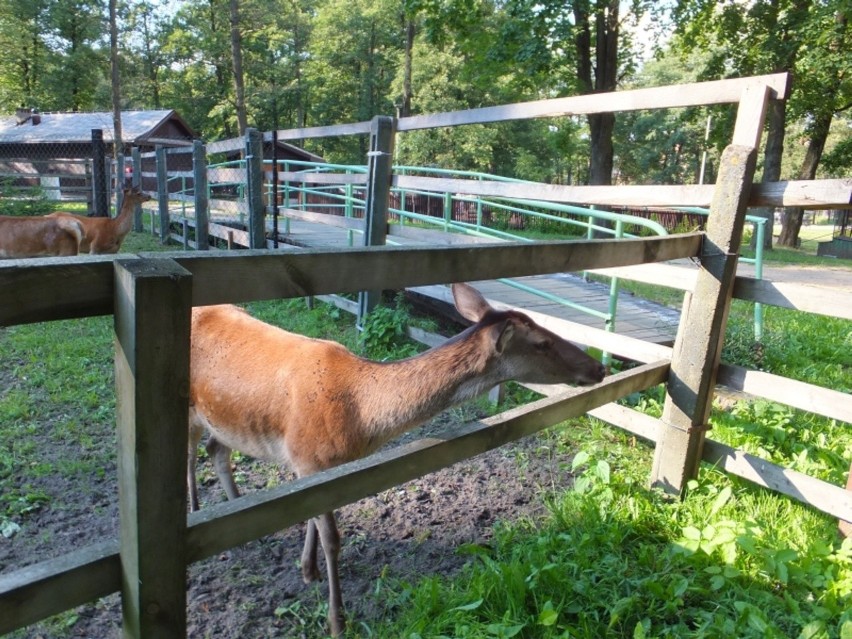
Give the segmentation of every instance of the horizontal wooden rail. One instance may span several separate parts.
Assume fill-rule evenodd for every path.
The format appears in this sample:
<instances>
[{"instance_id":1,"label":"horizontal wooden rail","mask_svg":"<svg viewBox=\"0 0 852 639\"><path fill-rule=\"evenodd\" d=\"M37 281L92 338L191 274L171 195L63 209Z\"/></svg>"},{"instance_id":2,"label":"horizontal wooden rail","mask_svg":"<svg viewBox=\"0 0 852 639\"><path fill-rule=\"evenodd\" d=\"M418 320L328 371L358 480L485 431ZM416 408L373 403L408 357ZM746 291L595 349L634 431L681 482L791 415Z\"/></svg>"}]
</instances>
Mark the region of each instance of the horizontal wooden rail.
<instances>
[{"instance_id":1,"label":"horizontal wooden rail","mask_svg":"<svg viewBox=\"0 0 852 639\"><path fill-rule=\"evenodd\" d=\"M737 276L734 285L733 296L738 299L806 312L845 319L852 319L852 295L839 294L837 289L806 284L760 280L744 276ZM591 269L593 273L686 291L692 291L695 285L697 266L670 264L645 264L629 267L622 267L606 269Z\"/></svg>"},{"instance_id":2,"label":"horizontal wooden rail","mask_svg":"<svg viewBox=\"0 0 852 639\"><path fill-rule=\"evenodd\" d=\"M852 522L852 491L823 480L792 470L710 439L705 439L702 460L726 472L782 494L846 522ZM657 442L661 421L627 407L615 404L608 404L589 411L590 415L653 443Z\"/></svg>"},{"instance_id":3,"label":"horizontal wooden rail","mask_svg":"<svg viewBox=\"0 0 852 639\"><path fill-rule=\"evenodd\" d=\"M355 174L316 172L309 173L289 171L278 171L278 177L279 183L287 182L340 185L341 184L366 185L367 181L367 177L366 173L353 173ZM272 179L273 171L267 171L264 173L268 181Z\"/></svg>"},{"instance_id":4,"label":"horizontal wooden rail","mask_svg":"<svg viewBox=\"0 0 852 639\"><path fill-rule=\"evenodd\" d=\"M743 91L750 86L765 85L770 88L773 98L786 99L790 89L790 75L785 73L614 92L602 96L598 94L575 96L434 114L412 116L398 119L396 129L401 132L429 128L516 120L521 119L649 109L685 107L739 102ZM277 139L283 141L363 134L370 134L371 121L357 123L278 130ZM238 138L208 145L208 153L215 153L242 148L243 138ZM265 132L264 141L272 141L272 132Z\"/></svg>"},{"instance_id":5,"label":"horizontal wooden rail","mask_svg":"<svg viewBox=\"0 0 852 639\"><path fill-rule=\"evenodd\" d=\"M359 291L384 288L399 289L403 287L457 281L461 272L470 281L558 272L571 272L599 266L617 266L667 260L696 255L701 247L702 233L637 239L568 241L418 248L400 247L374 247L366 249L332 249L282 253L276 250L218 251L190 254L182 251L144 254L139 256L175 260L194 275L193 305L200 305ZM113 256L79 256L71 258L45 258L0 261L0 289L7 302L0 306L0 326L108 314L113 310Z\"/></svg>"},{"instance_id":6,"label":"horizontal wooden rail","mask_svg":"<svg viewBox=\"0 0 852 639\"><path fill-rule=\"evenodd\" d=\"M579 186L494 181L395 175L391 182L398 188L428 191L462 193L470 195L551 201L583 205L648 207L710 207L716 185L647 185ZM781 182L767 184L755 183L750 192L749 206L800 206L808 208L836 208L849 207L852 202L852 180L843 179Z\"/></svg>"},{"instance_id":7,"label":"horizontal wooden rail","mask_svg":"<svg viewBox=\"0 0 852 639\"><path fill-rule=\"evenodd\" d=\"M749 86L768 85L776 98L786 98L790 88L790 74L781 73L771 75L611 92L605 95L591 94L442 113L431 115L419 115L398 119L397 130L401 132L436 127L476 124L534 118L654 109L696 106L739 102L743 91Z\"/></svg>"},{"instance_id":8,"label":"horizontal wooden rail","mask_svg":"<svg viewBox=\"0 0 852 639\"><path fill-rule=\"evenodd\" d=\"M617 374L592 387L570 388L555 395L481 421L471 422L425 439L391 449L319 474L284 484L272 490L249 494L238 499L206 508L189 516L188 561L195 562L234 546L274 532L380 491L529 435L630 393L661 383L668 373L668 361L661 361ZM51 615L119 590L121 578L117 544L109 543L90 547L55 560L44 562L0 576L0 633L5 633Z\"/></svg>"},{"instance_id":9,"label":"horizontal wooden rail","mask_svg":"<svg viewBox=\"0 0 852 639\"><path fill-rule=\"evenodd\" d=\"M782 404L829 418L852 424L852 395L812 384L760 371L751 370L738 366L721 364L717 374L717 382L730 389L743 392L753 396L760 397Z\"/></svg>"}]
</instances>

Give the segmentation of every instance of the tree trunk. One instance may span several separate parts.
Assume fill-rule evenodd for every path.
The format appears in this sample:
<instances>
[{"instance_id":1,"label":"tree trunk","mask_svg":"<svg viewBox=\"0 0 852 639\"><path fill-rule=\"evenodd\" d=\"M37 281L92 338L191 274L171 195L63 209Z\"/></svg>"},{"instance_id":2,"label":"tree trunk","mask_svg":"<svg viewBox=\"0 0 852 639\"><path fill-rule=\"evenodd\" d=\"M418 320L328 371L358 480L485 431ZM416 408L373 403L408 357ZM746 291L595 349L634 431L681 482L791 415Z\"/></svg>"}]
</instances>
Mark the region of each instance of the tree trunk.
<instances>
[{"instance_id":1,"label":"tree trunk","mask_svg":"<svg viewBox=\"0 0 852 639\"><path fill-rule=\"evenodd\" d=\"M405 42L404 57L403 93L399 113L399 117L408 117L411 113L412 89L412 74L413 48L415 36L415 26L413 18L404 15Z\"/></svg>"},{"instance_id":2,"label":"tree trunk","mask_svg":"<svg viewBox=\"0 0 852 639\"><path fill-rule=\"evenodd\" d=\"M782 159L785 139L786 111L786 101L774 100L769 102L768 111L768 126L766 142L764 153L764 164L762 182L776 182L780 180ZM767 220L763 248L771 250L772 246L774 214L775 210L773 207L760 207L751 212L754 215L762 217ZM752 236L751 246L755 248L757 235Z\"/></svg>"},{"instance_id":3,"label":"tree trunk","mask_svg":"<svg viewBox=\"0 0 852 639\"><path fill-rule=\"evenodd\" d=\"M833 115L830 110L816 115L804 161L797 177L800 180L813 180L826 143ZM795 248L799 242L799 234L803 219L804 209L800 207L790 207L784 213L781 232L777 244Z\"/></svg>"},{"instance_id":4,"label":"tree trunk","mask_svg":"<svg viewBox=\"0 0 852 639\"><path fill-rule=\"evenodd\" d=\"M118 52L118 37L116 0L109 0L110 57L111 69L111 85L114 135L113 154L116 160L123 152L120 80ZM124 176L119 176L119 180L123 180Z\"/></svg>"},{"instance_id":5,"label":"tree trunk","mask_svg":"<svg viewBox=\"0 0 852 639\"><path fill-rule=\"evenodd\" d=\"M240 136L244 135L248 126L245 99L245 91L241 42L239 11L239 0L230 0L230 33L235 93L235 105Z\"/></svg>"}]
</instances>

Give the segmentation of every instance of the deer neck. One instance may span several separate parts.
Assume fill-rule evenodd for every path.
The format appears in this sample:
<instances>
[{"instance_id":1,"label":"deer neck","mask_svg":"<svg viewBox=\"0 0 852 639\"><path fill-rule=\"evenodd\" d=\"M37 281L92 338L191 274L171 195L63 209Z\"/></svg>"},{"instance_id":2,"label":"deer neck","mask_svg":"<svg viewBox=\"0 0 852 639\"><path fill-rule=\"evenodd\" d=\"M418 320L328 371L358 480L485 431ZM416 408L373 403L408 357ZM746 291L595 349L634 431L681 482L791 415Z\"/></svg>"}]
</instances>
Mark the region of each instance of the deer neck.
<instances>
[{"instance_id":1,"label":"deer neck","mask_svg":"<svg viewBox=\"0 0 852 639\"><path fill-rule=\"evenodd\" d=\"M428 420L447 408L477 396L502 381L500 367L495 366L489 350L483 350L479 345L480 341L474 333L469 339L455 339L412 358L389 363L365 362L366 368L361 376L363 397L367 400L361 405L369 437L377 446ZM459 338L468 334L462 333Z\"/></svg>"},{"instance_id":2,"label":"deer neck","mask_svg":"<svg viewBox=\"0 0 852 639\"><path fill-rule=\"evenodd\" d=\"M135 202L128 198L124 198L122 205L118 215L113 220L115 227L117 236L122 237L128 233L132 227L133 213L135 206Z\"/></svg>"}]
</instances>

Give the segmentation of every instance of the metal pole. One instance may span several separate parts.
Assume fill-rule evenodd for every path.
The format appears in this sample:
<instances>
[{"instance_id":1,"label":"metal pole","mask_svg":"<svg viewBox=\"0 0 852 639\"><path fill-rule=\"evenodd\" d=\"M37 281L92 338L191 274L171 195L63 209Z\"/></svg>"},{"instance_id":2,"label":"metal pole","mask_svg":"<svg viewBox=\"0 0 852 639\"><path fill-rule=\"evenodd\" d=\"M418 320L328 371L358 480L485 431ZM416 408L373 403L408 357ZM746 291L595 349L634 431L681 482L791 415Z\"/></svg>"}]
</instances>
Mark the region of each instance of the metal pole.
<instances>
[{"instance_id":1,"label":"metal pole","mask_svg":"<svg viewBox=\"0 0 852 639\"><path fill-rule=\"evenodd\" d=\"M94 217L109 217L108 208L105 157L105 146L103 136L103 131L100 129L92 129L91 134L92 139L93 195Z\"/></svg>"},{"instance_id":2,"label":"metal pole","mask_svg":"<svg viewBox=\"0 0 852 639\"><path fill-rule=\"evenodd\" d=\"M279 210L278 201L279 193L278 158L278 129L272 131L272 204L273 226L273 247L278 249L278 224Z\"/></svg>"}]
</instances>

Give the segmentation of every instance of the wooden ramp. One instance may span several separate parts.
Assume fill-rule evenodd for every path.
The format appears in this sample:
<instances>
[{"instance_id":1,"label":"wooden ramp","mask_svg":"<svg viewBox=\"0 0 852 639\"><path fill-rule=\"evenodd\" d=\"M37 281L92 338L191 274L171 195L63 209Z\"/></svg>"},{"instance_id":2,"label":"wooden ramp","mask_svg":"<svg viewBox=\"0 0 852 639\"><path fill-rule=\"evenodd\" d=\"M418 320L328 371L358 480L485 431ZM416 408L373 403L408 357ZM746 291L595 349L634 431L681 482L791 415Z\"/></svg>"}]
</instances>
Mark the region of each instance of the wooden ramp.
<instances>
[{"instance_id":1,"label":"wooden ramp","mask_svg":"<svg viewBox=\"0 0 852 639\"><path fill-rule=\"evenodd\" d=\"M618 299L615 326L616 333L659 344L670 344L674 342L680 315L679 311L620 292ZM499 280L473 282L486 298L514 306L532 310L577 323L602 329L606 326L604 320L564 304L552 301L525 290L520 290ZM609 284L586 281L579 274L563 273L558 274L519 278L512 280L525 286L604 313L608 312L609 298ZM348 228L303 220L289 219L289 233L280 233L284 223L279 223L279 235L286 243L305 248L318 248L362 246L362 235ZM407 227L403 230L393 226L397 231L388 235L388 244L417 246L500 241L496 239L483 239L431 230L423 230ZM429 287L417 287L418 294L430 295Z\"/></svg>"}]
</instances>

